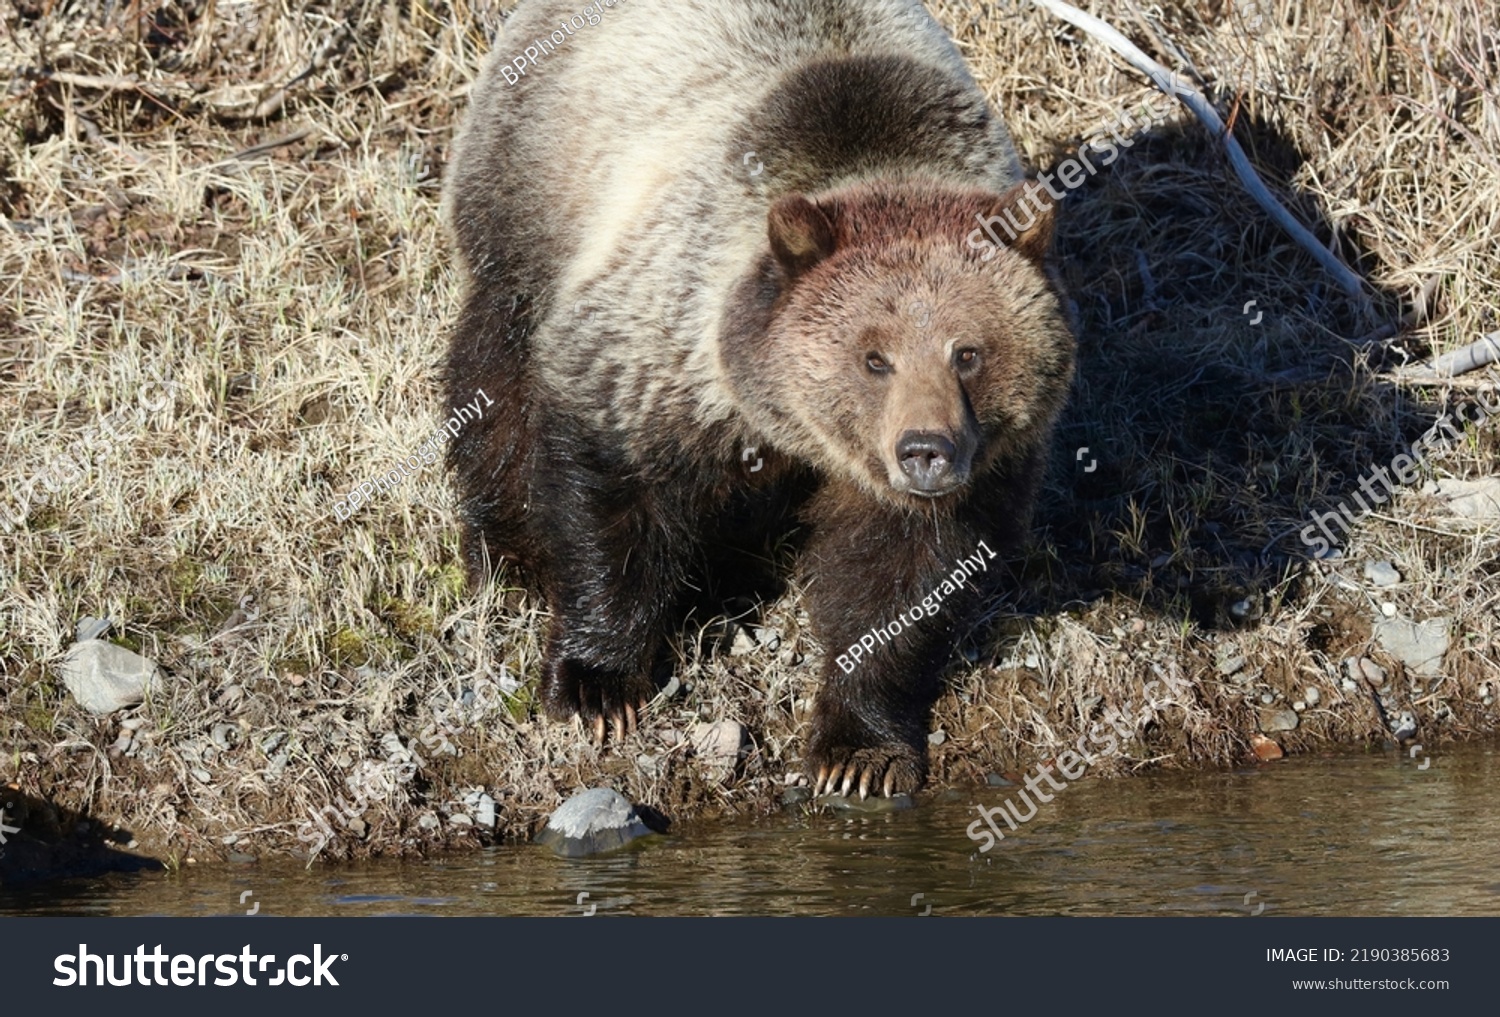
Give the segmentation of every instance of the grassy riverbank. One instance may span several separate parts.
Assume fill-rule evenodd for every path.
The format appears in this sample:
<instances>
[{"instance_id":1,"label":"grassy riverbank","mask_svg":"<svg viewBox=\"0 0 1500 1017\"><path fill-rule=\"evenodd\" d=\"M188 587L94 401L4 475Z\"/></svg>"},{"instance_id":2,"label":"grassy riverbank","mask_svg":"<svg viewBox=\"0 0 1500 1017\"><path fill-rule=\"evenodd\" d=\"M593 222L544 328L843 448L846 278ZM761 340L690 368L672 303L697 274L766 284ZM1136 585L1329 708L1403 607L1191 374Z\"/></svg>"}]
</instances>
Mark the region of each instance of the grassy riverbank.
<instances>
[{"instance_id":1,"label":"grassy riverbank","mask_svg":"<svg viewBox=\"0 0 1500 1017\"><path fill-rule=\"evenodd\" d=\"M675 697L657 703L639 735L601 752L535 712L541 606L516 588L466 594L457 557L453 497L437 465L340 520L334 503L415 452L446 418L434 372L456 307L456 280L435 215L446 147L473 72L508 3L192 1L118 4L104 23L91 3L18 1L0 43L0 64L16 69L0 118L0 406L6 426L0 512L14 528L0 543L0 783L64 816L128 828L142 851L172 862L310 851L325 857L429 851L527 834L572 790L605 782L672 817L771 808L797 771L820 657L791 595L721 654L686 640ZM1427 749L1496 730L1497 522L1465 520L1424 481L1483 478L1495 469L1500 422L1477 423L1428 458L1419 479L1359 521L1340 559L1313 561L1297 534L1453 407L1496 379L1493 367L1446 387L1402 387L1390 369L1500 329L1500 22L1480 4L1383 8L1353 0L1262 0L1252 16L1215 2L1163 4L1164 21L1146 24L1112 3L1097 9L1169 68L1195 71L1274 192L1373 285L1369 309L1350 301L1244 196L1211 136L1180 107L1066 199L1058 248L1083 325L1079 380L1014 594L967 640L938 713L933 779L960 787L1052 757L1111 707L1126 712L1158 669L1188 676L1194 691L1160 710L1105 770L1216 766L1249 761L1257 733L1291 753L1385 740L1407 712ZM1104 123L1161 97L1102 47L1027 4L936 3L1034 170L1051 169ZM144 708L98 719L72 702L57 670L80 618L110 617L109 638L160 663L163 687ZM1450 641L1434 674L1419 675L1373 635L1384 616L1443 622ZM731 775L704 772L690 748L694 724L724 718L744 724L748 745ZM1426 286L1428 315L1392 339L1356 342L1404 314ZM1387 679L1346 681L1347 657L1372 659ZM473 822L479 793L498 804L494 834ZM1377 589L1363 570L1390 561L1400 581Z\"/></svg>"}]
</instances>

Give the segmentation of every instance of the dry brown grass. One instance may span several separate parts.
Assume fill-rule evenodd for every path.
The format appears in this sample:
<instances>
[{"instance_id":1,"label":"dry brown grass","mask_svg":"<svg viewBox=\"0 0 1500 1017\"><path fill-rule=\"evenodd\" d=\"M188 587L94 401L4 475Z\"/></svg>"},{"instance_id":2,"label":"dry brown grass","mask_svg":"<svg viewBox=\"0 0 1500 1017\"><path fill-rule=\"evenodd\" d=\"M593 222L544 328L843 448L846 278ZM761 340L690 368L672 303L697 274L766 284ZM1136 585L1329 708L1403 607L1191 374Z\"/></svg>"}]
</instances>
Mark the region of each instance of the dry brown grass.
<instances>
[{"instance_id":1,"label":"dry brown grass","mask_svg":"<svg viewBox=\"0 0 1500 1017\"><path fill-rule=\"evenodd\" d=\"M118 441L94 443L81 472L0 542L0 777L36 797L131 827L148 851L176 858L298 850L297 825L351 789L350 778L416 748L417 776L368 806L323 854L430 850L478 836L455 816L467 791L484 787L499 801L502 832L523 835L571 789L605 781L673 816L765 806L795 766L819 658L789 597L770 611L782 645L738 656L683 650L683 688L632 741L601 753L535 716L529 694L538 658L539 606L515 589L465 595L457 562L452 494L435 466L341 524L332 503L418 446L442 416L434 370L455 306L455 279L436 221L437 179L467 84L506 3L193 0L112 5L24 0L9 8L0 61L19 72L9 86L0 151L0 400L7 426L0 509L102 415L118 412ZM1323 698L1282 741L1289 752L1384 737L1371 695L1340 690L1338 661L1368 651L1377 604L1359 577L1363 558L1397 561L1405 581L1379 596L1415 619L1444 614L1456 622L1442 681L1414 681L1393 665L1386 708L1413 711L1428 746L1496 729L1480 686L1498 690L1496 529L1461 530L1414 490L1362 522L1341 561L1309 563L1295 532L1423 430L1452 393L1397 388L1382 372L1406 359L1459 347L1496 328L1500 213L1500 22L1479 0L1431 6L1358 0L1261 0L1258 31L1219 1L1092 5L1168 67L1196 72L1275 192L1373 284L1375 314L1354 307L1246 199L1203 129L1180 109L1067 200L1060 250L1083 323L1081 375L1018 591L972 639L938 715L937 779L961 783L1053 755L1106 706L1137 700L1152 665L1181 667L1198 689L1144 728L1119 766L1223 764L1245 758L1264 691L1288 703L1316 684ZM1047 169L1120 109L1162 100L1101 46L1023 4L941 1L933 8L955 34L1034 169ZM171 677L129 754L113 753L120 717L96 722L69 701L55 668L83 615L116 618L115 638L163 662ZM727 784L699 777L679 736L701 715L744 722L754 748ZM501 668L524 681L516 695L453 716L450 755L422 743L439 710ZM1487 424L1428 467L1435 476L1486 476L1500 440ZM1433 314L1390 342L1352 343L1400 314L1430 279ZM176 385L156 412L138 408L151 371ZM1221 676L1217 660L1246 656L1245 684ZM1227 605L1244 600L1254 622L1237 626ZM1253 298L1265 319L1253 327L1241 307Z\"/></svg>"}]
</instances>

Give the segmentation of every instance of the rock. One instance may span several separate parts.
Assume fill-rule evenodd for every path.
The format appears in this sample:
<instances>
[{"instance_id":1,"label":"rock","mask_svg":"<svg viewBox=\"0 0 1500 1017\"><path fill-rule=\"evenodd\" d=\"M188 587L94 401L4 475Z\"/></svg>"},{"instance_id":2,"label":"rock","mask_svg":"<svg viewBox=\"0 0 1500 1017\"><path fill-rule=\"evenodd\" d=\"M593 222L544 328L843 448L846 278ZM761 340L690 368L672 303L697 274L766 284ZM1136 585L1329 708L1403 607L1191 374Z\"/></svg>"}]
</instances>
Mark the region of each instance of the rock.
<instances>
[{"instance_id":1,"label":"rock","mask_svg":"<svg viewBox=\"0 0 1500 1017\"><path fill-rule=\"evenodd\" d=\"M1401 661L1415 674L1424 677L1439 676L1443 657L1448 649L1451 618L1437 617L1418 623L1405 619L1377 620L1374 627L1375 636L1382 648Z\"/></svg>"},{"instance_id":2,"label":"rock","mask_svg":"<svg viewBox=\"0 0 1500 1017\"><path fill-rule=\"evenodd\" d=\"M857 793L846 797L839 794L827 794L817 799L818 804L842 811L868 813L886 813L914 808L914 802L910 795L898 794L888 798L874 794L862 800Z\"/></svg>"},{"instance_id":3,"label":"rock","mask_svg":"<svg viewBox=\"0 0 1500 1017\"><path fill-rule=\"evenodd\" d=\"M477 801L474 805L474 818L478 825L492 830L496 824L496 804L494 799L487 794L480 794Z\"/></svg>"},{"instance_id":4,"label":"rock","mask_svg":"<svg viewBox=\"0 0 1500 1017\"><path fill-rule=\"evenodd\" d=\"M593 788L573 796L550 816L543 830L536 836L536 843L549 846L556 854L565 857L584 857L616 849L652 832L644 823L628 799L610 788Z\"/></svg>"},{"instance_id":5,"label":"rock","mask_svg":"<svg viewBox=\"0 0 1500 1017\"><path fill-rule=\"evenodd\" d=\"M1032 670L1038 670L1042 664L1039 656L1035 654L1028 654L1025 658L1025 667Z\"/></svg>"},{"instance_id":6,"label":"rock","mask_svg":"<svg viewBox=\"0 0 1500 1017\"><path fill-rule=\"evenodd\" d=\"M928 735L928 741L933 747L943 745L947 738L946 733L940 729L932 732Z\"/></svg>"},{"instance_id":7,"label":"rock","mask_svg":"<svg viewBox=\"0 0 1500 1017\"><path fill-rule=\"evenodd\" d=\"M737 625L730 649L730 656L740 656L750 654L756 650L757 644L751 633L742 626Z\"/></svg>"},{"instance_id":8,"label":"rock","mask_svg":"<svg viewBox=\"0 0 1500 1017\"><path fill-rule=\"evenodd\" d=\"M1378 588L1390 587L1399 584L1402 577L1389 561L1375 561L1366 563L1364 567L1364 577Z\"/></svg>"},{"instance_id":9,"label":"rock","mask_svg":"<svg viewBox=\"0 0 1500 1017\"><path fill-rule=\"evenodd\" d=\"M214 725L211 734L211 739L215 746L222 752L228 752L240 742L241 731L235 725L224 723Z\"/></svg>"},{"instance_id":10,"label":"rock","mask_svg":"<svg viewBox=\"0 0 1500 1017\"><path fill-rule=\"evenodd\" d=\"M208 784L212 782L212 776L210 772L203 768L200 767L191 769L191 775L201 783Z\"/></svg>"},{"instance_id":11,"label":"rock","mask_svg":"<svg viewBox=\"0 0 1500 1017\"><path fill-rule=\"evenodd\" d=\"M664 770L662 757L648 753L642 753L637 756L635 761L638 768L646 777L653 779L659 778Z\"/></svg>"},{"instance_id":12,"label":"rock","mask_svg":"<svg viewBox=\"0 0 1500 1017\"><path fill-rule=\"evenodd\" d=\"M1307 709L1307 705L1305 701L1301 700L1295 700L1292 705L1293 710L1299 714Z\"/></svg>"},{"instance_id":13,"label":"rock","mask_svg":"<svg viewBox=\"0 0 1500 1017\"><path fill-rule=\"evenodd\" d=\"M75 632L75 643L81 643L102 638L112 625L112 621L107 617L101 619L85 616L78 621Z\"/></svg>"},{"instance_id":14,"label":"rock","mask_svg":"<svg viewBox=\"0 0 1500 1017\"><path fill-rule=\"evenodd\" d=\"M738 760L740 747L744 740L744 728L735 721L721 720L712 723L698 722L690 734L690 738L696 759L706 775L716 780L725 780L731 775Z\"/></svg>"},{"instance_id":15,"label":"rock","mask_svg":"<svg viewBox=\"0 0 1500 1017\"><path fill-rule=\"evenodd\" d=\"M474 824L473 818L464 813L457 813L450 815L449 820L450 825L461 827L468 827Z\"/></svg>"},{"instance_id":16,"label":"rock","mask_svg":"<svg viewBox=\"0 0 1500 1017\"><path fill-rule=\"evenodd\" d=\"M786 789L781 796L781 801L784 806L791 807L805 803L813 797L811 788L803 786L794 786Z\"/></svg>"},{"instance_id":17,"label":"rock","mask_svg":"<svg viewBox=\"0 0 1500 1017\"><path fill-rule=\"evenodd\" d=\"M1392 735L1398 741L1404 741L1413 737L1417 730L1417 724L1415 716L1410 711L1403 711L1397 719L1392 729Z\"/></svg>"},{"instance_id":18,"label":"rock","mask_svg":"<svg viewBox=\"0 0 1500 1017\"><path fill-rule=\"evenodd\" d=\"M1383 616L1387 618L1394 618L1398 612L1397 606L1391 602L1384 602L1379 606Z\"/></svg>"},{"instance_id":19,"label":"rock","mask_svg":"<svg viewBox=\"0 0 1500 1017\"><path fill-rule=\"evenodd\" d=\"M1424 492L1434 494L1445 503L1452 516L1480 521L1500 520L1500 477L1489 477L1476 481L1448 479L1424 485Z\"/></svg>"},{"instance_id":20,"label":"rock","mask_svg":"<svg viewBox=\"0 0 1500 1017\"><path fill-rule=\"evenodd\" d=\"M1321 694L1319 688L1315 686L1308 686L1304 692L1304 701L1310 707L1315 706L1320 702Z\"/></svg>"},{"instance_id":21,"label":"rock","mask_svg":"<svg viewBox=\"0 0 1500 1017\"><path fill-rule=\"evenodd\" d=\"M1227 677L1235 674L1244 668L1246 661L1245 656L1235 655L1223 660L1218 663L1217 668L1221 675Z\"/></svg>"},{"instance_id":22,"label":"rock","mask_svg":"<svg viewBox=\"0 0 1500 1017\"><path fill-rule=\"evenodd\" d=\"M60 667L65 685L80 705L93 714L102 716L143 702L147 696L160 690L161 682L156 663L129 650L97 639L77 643L70 648Z\"/></svg>"},{"instance_id":23,"label":"rock","mask_svg":"<svg viewBox=\"0 0 1500 1017\"><path fill-rule=\"evenodd\" d=\"M1272 713L1261 722L1263 731L1271 733L1290 731L1294 730L1298 727L1300 720L1299 716L1294 710L1282 709Z\"/></svg>"},{"instance_id":24,"label":"rock","mask_svg":"<svg viewBox=\"0 0 1500 1017\"><path fill-rule=\"evenodd\" d=\"M1269 706L1275 703L1275 695L1270 692L1263 692L1260 697L1262 704Z\"/></svg>"},{"instance_id":25,"label":"rock","mask_svg":"<svg viewBox=\"0 0 1500 1017\"><path fill-rule=\"evenodd\" d=\"M1387 672L1372 660L1363 657L1356 660L1359 670L1356 679L1362 677L1375 687L1383 686L1387 678Z\"/></svg>"},{"instance_id":26,"label":"rock","mask_svg":"<svg viewBox=\"0 0 1500 1017\"><path fill-rule=\"evenodd\" d=\"M425 831L432 832L438 830L440 826L440 822L437 816L432 813L424 813L418 818L417 823L418 828Z\"/></svg>"},{"instance_id":27,"label":"rock","mask_svg":"<svg viewBox=\"0 0 1500 1017\"><path fill-rule=\"evenodd\" d=\"M1250 742L1253 752L1259 761L1270 761L1282 758L1285 754L1277 742L1259 733L1250 735Z\"/></svg>"}]
</instances>

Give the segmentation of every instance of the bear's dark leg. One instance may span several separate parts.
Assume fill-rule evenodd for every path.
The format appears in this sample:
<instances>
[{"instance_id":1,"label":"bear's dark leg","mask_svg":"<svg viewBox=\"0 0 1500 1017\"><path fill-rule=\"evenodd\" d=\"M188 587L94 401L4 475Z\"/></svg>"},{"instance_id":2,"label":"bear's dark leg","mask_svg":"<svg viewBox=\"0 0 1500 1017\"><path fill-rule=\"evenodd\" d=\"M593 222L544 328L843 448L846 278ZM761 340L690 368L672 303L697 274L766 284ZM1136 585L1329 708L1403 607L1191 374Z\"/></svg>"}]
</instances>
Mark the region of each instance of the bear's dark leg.
<instances>
[{"instance_id":1,"label":"bear's dark leg","mask_svg":"<svg viewBox=\"0 0 1500 1017\"><path fill-rule=\"evenodd\" d=\"M814 531L803 560L807 574L807 607L815 632L827 655L806 756L816 793L904 793L916 790L925 780L927 769L926 741L932 708L942 690L942 670L959 633L973 621L983 591L992 588L998 572L980 543L987 528L948 518L909 515L871 506L866 496L822 491L810 510ZM952 580L963 558L972 563L961 584ZM950 593L940 592L945 578L953 585Z\"/></svg>"},{"instance_id":2,"label":"bear's dark leg","mask_svg":"<svg viewBox=\"0 0 1500 1017\"><path fill-rule=\"evenodd\" d=\"M456 417L461 425L448 446L447 465L453 471L461 499L462 553L471 587L477 589L507 557L526 570L537 565L528 539L529 493L534 457L527 338L532 326L527 301L506 299L498 287L478 288L465 301L452 340L444 373L447 402L444 425ZM460 408L478 401L483 415L471 420Z\"/></svg>"},{"instance_id":3,"label":"bear's dark leg","mask_svg":"<svg viewBox=\"0 0 1500 1017\"><path fill-rule=\"evenodd\" d=\"M560 721L577 714L602 742L608 720L617 739L635 728L638 714L656 690L650 671L696 545L688 514L674 509L657 490L622 479L619 471L606 471L584 464L582 446L551 440L537 467L538 485L532 492L533 540L547 545L544 590L552 615L543 668L542 701L549 716Z\"/></svg>"}]
</instances>

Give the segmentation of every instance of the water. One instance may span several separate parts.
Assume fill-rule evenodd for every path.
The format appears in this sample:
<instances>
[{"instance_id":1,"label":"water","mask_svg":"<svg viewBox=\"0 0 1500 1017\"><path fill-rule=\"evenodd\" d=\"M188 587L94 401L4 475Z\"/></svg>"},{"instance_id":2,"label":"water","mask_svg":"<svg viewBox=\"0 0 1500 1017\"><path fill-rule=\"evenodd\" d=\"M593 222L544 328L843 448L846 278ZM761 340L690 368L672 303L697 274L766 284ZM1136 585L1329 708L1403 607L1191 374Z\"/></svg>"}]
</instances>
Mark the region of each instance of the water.
<instances>
[{"instance_id":1,"label":"water","mask_svg":"<svg viewBox=\"0 0 1500 1017\"><path fill-rule=\"evenodd\" d=\"M982 789L928 795L914 811L859 816L794 812L737 820L677 824L668 838L607 858L568 862L527 844L435 860L304 867L293 862L206 866L66 882L0 895L0 914L187 915L242 914L253 906L270 915L538 915L629 914L920 915L930 904L933 915L1255 915L1354 915L1500 915L1500 747L1467 745L1436 754L1429 768L1393 751L1305 758L1223 772L1158 775L1072 783L1030 821L984 855L966 834L975 801L996 806L1011 789Z\"/></svg>"}]
</instances>

